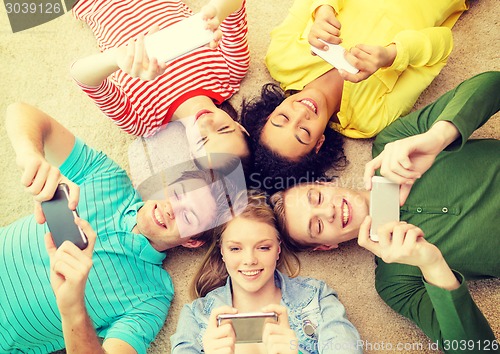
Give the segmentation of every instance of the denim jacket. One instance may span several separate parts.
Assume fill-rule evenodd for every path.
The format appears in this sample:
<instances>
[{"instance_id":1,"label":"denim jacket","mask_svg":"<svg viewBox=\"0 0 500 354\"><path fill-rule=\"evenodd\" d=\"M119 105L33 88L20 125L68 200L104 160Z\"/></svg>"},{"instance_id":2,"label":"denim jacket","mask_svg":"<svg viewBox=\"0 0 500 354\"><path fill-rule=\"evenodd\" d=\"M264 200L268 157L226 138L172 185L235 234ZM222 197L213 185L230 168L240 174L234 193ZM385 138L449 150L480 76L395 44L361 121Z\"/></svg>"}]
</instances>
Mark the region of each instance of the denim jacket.
<instances>
[{"instance_id":1,"label":"denim jacket","mask_svg":"<svg viewBox=\"0 0 500 354\"><path fill-rule=\"evenodd\" d=\"M337 298L337 294L322 281L311 278L298 277L290 278L277 271L274 276L276 285L281 289L282 296L281 304L288 309L289 322L297 337L298 342L290 342L291 347L298 348L301 354L352 353L362 353L361 347L357 347L361 340L357 331L349 321L346 316L344 307ZM230 280L229 276L225 285L210 292L204 297L184 306L180 315L176 333L171 338L172 353L186 354L191 353L203 353L202 338L208 325L208 321L212 310L223 305L232 305L232 298Z\"/></svg>"}]
</instances>

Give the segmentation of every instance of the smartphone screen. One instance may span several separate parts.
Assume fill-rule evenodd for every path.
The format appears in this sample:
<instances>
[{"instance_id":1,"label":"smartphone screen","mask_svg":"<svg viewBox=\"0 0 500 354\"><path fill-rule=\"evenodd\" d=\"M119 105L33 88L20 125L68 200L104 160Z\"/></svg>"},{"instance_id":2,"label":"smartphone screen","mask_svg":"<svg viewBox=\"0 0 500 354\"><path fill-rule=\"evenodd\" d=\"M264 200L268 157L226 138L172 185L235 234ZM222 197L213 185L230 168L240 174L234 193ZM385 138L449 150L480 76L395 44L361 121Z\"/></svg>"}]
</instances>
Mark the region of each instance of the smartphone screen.
<instances>
[{"instance_id":1,"label":"smartphone screen","mask_svg":"<svg viewBox=\"0 0 500 354\"><path fill-rule=\"evenodd\" d=\"M148 56L157 58L159 62L166 62L195 49L210 43L214 36L213 32L205 28L206 24L202 17L201 12L190 17L186 18L151 35L146 36L144 40L145 48Z\"/></svg>"},{"instance_id":2,"label":"smartphone screen","mask_svg":"<svg viewBox=\"0 0 500 354\"><path fill-rule=\"evenodd\" d=\"M77 212L68 208L69 194L69 190L66 184L59 184L52 199L41 203L48 227L52 235L56 247L59 247L66 239L72 242L82 250L86 248L88 244L87 238L83 232L74 222L75 217L78 216Z\"/></svg>"},{"instance_id":3,"label":"smartphone screen","mask_svg":"<svg viewBox=\"0 0 500 354\"><path fill-rule=\"evenodd\" d=\"M372 221L370 231L370 237L374 242L379 240L377 233L379 227L387 223L395 221L399 221L400 208L399 203L399 193L400 185L391 181L385 177L375 176L372 179L372 189L370 195L370 214Z\"/></svg>"},{"instance_id":4,"label":"smartphone screen","mask_svg":"<svg viewBox=\"0 0 500 354\"><path fill-rule=\"evenodd\" d=\"M262 336L265 323L271 322L276 324L278 320L277 314L273 312L265 313L258 312L256 313L228 314L222 314L217 317L218 325L228 322L232 324L236 337L236 343L258 343L262 342Z\"/></svg>"}]
</instances>

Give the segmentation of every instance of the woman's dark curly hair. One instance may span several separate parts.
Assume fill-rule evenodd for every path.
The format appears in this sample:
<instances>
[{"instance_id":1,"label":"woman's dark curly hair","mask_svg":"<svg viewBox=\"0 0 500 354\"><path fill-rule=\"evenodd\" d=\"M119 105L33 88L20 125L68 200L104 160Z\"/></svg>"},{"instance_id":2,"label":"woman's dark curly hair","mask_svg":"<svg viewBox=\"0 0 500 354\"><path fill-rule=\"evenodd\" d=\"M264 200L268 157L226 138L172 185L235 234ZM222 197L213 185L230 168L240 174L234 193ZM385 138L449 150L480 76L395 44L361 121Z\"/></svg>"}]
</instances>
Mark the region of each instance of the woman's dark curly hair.
<instances>
[{"instance_id":1,"label":"woman's dark curly hair","mask_svg":"<svg viewBox=\"0 0 500 354\"><path fill-rule=\"evenodd\" d=\"M279 86L269 82L262 87L261 96L247 102L243 102L241 118L242 125L247 129L250 135L250 148L253 159L253 166L247 180L250 188L260 188L271 194L277 191L289 188L298 183L309 182L325 178L325 172L331 168L339 170L346 166L347 161L343 149L343 137L337 132L327 127L324 132L325 141L318 153L313 150L297 162L291 161L274 152L261 143L260 137L263 128L269 116L283 101L287 96Z\"/></svg>"}]
</instances>

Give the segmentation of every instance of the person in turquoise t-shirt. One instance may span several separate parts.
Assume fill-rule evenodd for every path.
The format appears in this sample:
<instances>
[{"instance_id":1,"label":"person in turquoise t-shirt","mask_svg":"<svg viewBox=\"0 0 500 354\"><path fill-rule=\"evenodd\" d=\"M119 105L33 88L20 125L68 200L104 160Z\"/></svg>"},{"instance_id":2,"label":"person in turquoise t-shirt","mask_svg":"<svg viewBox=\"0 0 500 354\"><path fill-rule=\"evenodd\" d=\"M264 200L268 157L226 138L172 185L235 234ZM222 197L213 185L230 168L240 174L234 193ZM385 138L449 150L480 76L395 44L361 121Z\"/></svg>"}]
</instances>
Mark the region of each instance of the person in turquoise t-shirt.
<instances>
[{"instance_id":1,"label":"person in turquoise t-shirt","mask_svg":"<svg viewBox=\"0 0 500 354\"><path fill-rule=\"evenodd\" d=\"M500 109L500 72L486 72L467 80L426 107L397 120L379 134L373 144L373 160L366 165L365 178L367 189L371 188L371 178L379 168L382 175L401 184L401 197L400 222L385 225L378 230L380 241L375 243L369 239L370 220L368 216L370 192L341 188L334 184L302 184L276 194L271 198L286 240L296 249L326 250L338 247L339 243L358 237L358 243L377 255L376 288L381 297L396 311L413 321L447 353L464 352L498 351L499 345L487 321L470 296L465 280L500 276L498 213L500 209L500 141L492 139L468 140L471 134Z\"/></svg>"},{"instance_id":2,"label":"person in turquoise t-shirt","mask_svg":"<svg viewBox=\"0 0 500 354\"><path fill-rule=\"evenodd\" d=\"M13 104L7 110L6 128L22 172L21 182L35 199L35 213L0 229L0 353L24 352L29 353L46 353L65 348L68 353L144 353L163 325L173 296L173 285L169 275L162 266L166 250L177 246L194 247L201 246L210 235L201 231L212 228L218 211L218 184L210 182L209 174L202 171L192 173L189 179L181 179L175 184L176 198L143 201L124 170L104 154L92 149L52 118L35 108L25 104ZM51 198L59 182L69 185L69 207L75 209L77 205L80 218L75 221L89 238L89 245L83 252L70 242L64 242L57 250L49 234L43 237L48 232L40 202Z\"/></svg>"}]
</instances>

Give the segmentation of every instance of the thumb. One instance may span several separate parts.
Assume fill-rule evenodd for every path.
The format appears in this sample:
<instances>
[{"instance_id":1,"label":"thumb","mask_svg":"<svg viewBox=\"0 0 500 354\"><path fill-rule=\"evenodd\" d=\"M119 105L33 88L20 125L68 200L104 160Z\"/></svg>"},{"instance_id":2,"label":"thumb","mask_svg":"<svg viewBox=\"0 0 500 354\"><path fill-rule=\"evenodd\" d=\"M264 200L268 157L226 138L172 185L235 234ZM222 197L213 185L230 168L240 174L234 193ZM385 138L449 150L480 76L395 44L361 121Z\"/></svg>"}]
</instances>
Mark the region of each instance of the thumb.
<instances>
[{"instance_id":1,"label":"thumb","mask_svg":"<svg viewBox=\"0 0 500 354\"><path fill-rule=\"evenodd\" d=\"M147 35L150 35L155 33L159 31L159 27L158 25L154 25L150 27L148 31Z\"/></svg>"},{"instance_id":2,"label":"thumb","mask_svg":"<svg viewBox=\"0 0 500 354\"><path fill-rule=\"evenodd\" d=\"M413 165L408 155L405 155L404 157L399 160L400 165L406 169L411 169L412 165Z\"/></svg>"},{"instance_id":3,"label":"thumb","mask_svg":"<svg viewBox=\"0 0 500 354\"><path fill-rule=\"evenodd\" d=\"M90 224L86 221L78 217L75 218L75 223L80 227L87 238L88 242L88 244L87 248L83 251L87 256L91 258L92 256L93 251L97 236L95 232L92 228Z\"/></svg>"},{"instance_id":4,"label":"thumb","mask_svg":"<svg viewBox=\"0 0 500 354\"><path fill-rule=\"evenodd\" d=\"M411 189L413 186L413 184L402 184L400 187L400 202L399 200L400 206L404 205L405 202L407 198L410 193Z\"/></svg>"}]
</instances>

